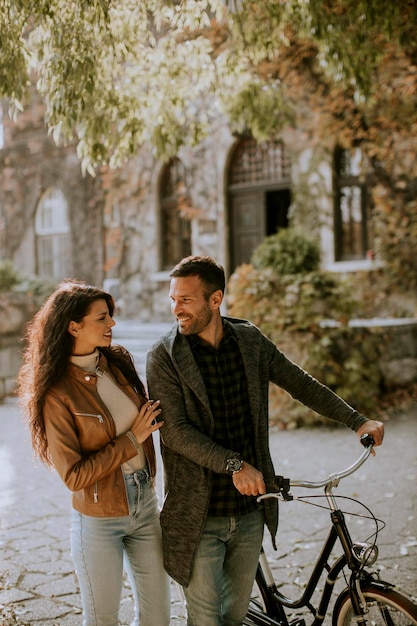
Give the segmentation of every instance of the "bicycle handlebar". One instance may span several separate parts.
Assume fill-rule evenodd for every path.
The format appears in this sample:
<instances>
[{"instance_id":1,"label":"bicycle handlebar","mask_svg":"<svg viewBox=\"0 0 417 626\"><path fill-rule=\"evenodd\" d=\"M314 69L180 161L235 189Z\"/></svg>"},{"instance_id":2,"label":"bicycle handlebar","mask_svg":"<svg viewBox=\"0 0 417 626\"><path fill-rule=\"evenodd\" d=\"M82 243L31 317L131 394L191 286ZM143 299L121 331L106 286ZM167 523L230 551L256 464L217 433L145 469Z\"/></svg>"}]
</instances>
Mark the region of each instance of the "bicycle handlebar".
<instances>
[{"instance_id":1,"label":"bicycle handlebar","mask_svg":"<svg viewBox=\"0 0 417 626\"><path fill-rule=\"evenodd\" d=\"M315 489L323 487L329 488L336 487L339 483L341 479L350 475L360 468L368 458L373 448L374 441L371 435L365 434L360 439L361 444L366 448L357 460L347 468L339 472L330 474L327 478L321 481L307 481L286 479L281 476L276 476L277 492L264 494L258 497L257 500L259 502L265 499L281 495L288 500L293 499L288 489L291 487L301 487Z\"/></svg>"}]
</instances>

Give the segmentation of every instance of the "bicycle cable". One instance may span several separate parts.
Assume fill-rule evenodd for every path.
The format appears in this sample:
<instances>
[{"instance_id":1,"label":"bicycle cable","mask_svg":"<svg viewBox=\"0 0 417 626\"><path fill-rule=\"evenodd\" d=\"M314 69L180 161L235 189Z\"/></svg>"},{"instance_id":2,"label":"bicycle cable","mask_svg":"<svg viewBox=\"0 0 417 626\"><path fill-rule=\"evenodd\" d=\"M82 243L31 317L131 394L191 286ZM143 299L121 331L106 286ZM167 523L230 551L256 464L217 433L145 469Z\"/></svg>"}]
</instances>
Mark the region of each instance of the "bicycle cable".
<instances>
[{"instance_id":1,"label":"bicycle cable","mask_svg":"<svg viewBox=\"0 0 417 626\"><path fill-rule=\"evenodd\" d=\"M367 542L371 542L375 545L377 541L379 533L386 527L386 522L376 517L372 511L362 502L354 498L347 496L339 495L334 497L336 500L341 499L347 500L353 502L366 510L369 514L369 516L364 514L341 510L343 514L364 519L372 520L375 525L375 532L370 535L365 541ZM298 501L303 504L307 504L324 510L331 511L331 507L311 502L308 500L315 499L325 499L326 495L318 494L317 495L293 496L293 501Z\"/></svg>"}]
</instances>

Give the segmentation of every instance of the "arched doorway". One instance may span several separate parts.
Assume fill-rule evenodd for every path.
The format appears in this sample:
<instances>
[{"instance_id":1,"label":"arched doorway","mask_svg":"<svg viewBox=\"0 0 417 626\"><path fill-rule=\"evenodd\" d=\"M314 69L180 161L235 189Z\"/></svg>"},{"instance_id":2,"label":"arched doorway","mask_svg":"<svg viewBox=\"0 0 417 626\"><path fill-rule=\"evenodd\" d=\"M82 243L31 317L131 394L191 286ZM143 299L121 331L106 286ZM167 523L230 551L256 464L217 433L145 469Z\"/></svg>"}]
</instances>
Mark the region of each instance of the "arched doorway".
<instances>
[{"instance_id":1,"label":"arched doorway","mask_svg":"<svg viewBox=\"0 0 417 626\"><path fill-rule=\"evenodd\" d=\"M260 144L251 138L243 138L237 145L231 159L228 175L228 207L230 271L234 270L238 265L249 262L254 249L267 236L288 225L288 211L291 201L291 164L284 144L278 140L273 140Z\"/></svg>"}]
</instances>

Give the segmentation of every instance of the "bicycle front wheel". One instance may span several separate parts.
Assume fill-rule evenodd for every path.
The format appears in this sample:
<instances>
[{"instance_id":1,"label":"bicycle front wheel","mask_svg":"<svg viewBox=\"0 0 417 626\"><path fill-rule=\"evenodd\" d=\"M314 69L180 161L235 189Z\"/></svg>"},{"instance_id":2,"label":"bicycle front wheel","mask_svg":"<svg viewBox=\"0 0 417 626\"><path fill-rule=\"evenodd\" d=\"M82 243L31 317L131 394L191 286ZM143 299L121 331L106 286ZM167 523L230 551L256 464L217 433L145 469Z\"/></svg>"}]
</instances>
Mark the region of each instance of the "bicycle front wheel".
<instances>
[{"instance_id":1,"label":"bicycle front wheel","mask_svg":"<svg viewBox=\"0 0 417 626\"><path fill-rule=\"evenodd\" d=\"M370 583L362 587L362 592L366 601L367 608L367 612L364 616L366 626L417 626L417 605L394 589L389 588L385 589L379 585ZM347 588L338 598L335 604L332 622L333 626L356 626L358 622L352 606L349 591ZM360 624L365 624L362 620Z\"/></svg>"}]
</instances>

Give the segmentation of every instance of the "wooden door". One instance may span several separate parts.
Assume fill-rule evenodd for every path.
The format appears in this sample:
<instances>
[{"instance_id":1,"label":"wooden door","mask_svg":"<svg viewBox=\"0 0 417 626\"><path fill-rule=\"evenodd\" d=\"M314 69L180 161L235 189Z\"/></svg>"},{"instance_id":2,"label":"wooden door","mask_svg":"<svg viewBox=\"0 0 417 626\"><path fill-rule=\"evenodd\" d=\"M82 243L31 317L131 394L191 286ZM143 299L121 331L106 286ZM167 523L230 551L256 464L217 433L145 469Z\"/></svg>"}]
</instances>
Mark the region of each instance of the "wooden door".
<instances>
[{"instance_id":1,"label":"wooden door","mask_svg":"<svg viewBox=\"0 0 417 626\"><path fill-rule=\"evenodd\" d=\"M230 217L230 242L231 270L244 263L249 263L252 253L255 248L265 237L265 194L261 191L239 191L232 194L230 201L231 214Z\"/></svg>"}]
</instances>

